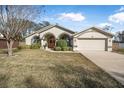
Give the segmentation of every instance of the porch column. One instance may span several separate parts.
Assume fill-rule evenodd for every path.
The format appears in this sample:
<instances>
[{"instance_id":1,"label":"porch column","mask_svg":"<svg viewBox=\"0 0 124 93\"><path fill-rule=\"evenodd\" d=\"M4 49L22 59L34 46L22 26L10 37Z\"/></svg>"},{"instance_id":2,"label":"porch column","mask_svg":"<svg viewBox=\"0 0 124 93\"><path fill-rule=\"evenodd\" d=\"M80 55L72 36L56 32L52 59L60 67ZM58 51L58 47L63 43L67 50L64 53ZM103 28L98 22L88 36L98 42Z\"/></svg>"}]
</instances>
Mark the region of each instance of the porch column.
<instances>
[{"instance_id":1,"label":"porch column","mask_svg":"<svg viewBox=\"0 0 124 93\"><path fill-rule=\"evenodd\" d=\"M43 39L41 39L41 49L44 49L43 44Z\"/></svg>"},{"instance_id":2,"label":"porch column","mask_svg":"<svg viewBox=\"0 0 124 93\"><path fill-rule=\"evenodd\" d=\"M58 38L55 38L55 46L56 48L56 44L58 40Z\"/></svg>"}]
</instances>

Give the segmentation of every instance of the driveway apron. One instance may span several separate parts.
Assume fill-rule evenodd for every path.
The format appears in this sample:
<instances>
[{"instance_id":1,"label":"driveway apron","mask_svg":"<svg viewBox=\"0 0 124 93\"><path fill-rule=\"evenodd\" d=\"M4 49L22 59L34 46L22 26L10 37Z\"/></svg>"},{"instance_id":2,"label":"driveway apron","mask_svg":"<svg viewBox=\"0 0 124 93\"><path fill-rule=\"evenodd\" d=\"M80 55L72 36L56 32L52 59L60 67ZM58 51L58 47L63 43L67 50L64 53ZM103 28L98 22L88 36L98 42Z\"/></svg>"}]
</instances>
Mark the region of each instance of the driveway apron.
<instances>
[{"instance_id":1,"label":"driveway apron","mask_svg":"<svg viewBox=\"0 0 124 93\"><path fill-rule=\"evenodd\" d=\"M101 51L90 51L86 50L88 51L81 50L83 51L80 51L81 54L85 56L98 66L107 72L118 81L122 84L124 85L124 55L122 54L118 54L113 52Z\"/></svg>"}]
</instances>

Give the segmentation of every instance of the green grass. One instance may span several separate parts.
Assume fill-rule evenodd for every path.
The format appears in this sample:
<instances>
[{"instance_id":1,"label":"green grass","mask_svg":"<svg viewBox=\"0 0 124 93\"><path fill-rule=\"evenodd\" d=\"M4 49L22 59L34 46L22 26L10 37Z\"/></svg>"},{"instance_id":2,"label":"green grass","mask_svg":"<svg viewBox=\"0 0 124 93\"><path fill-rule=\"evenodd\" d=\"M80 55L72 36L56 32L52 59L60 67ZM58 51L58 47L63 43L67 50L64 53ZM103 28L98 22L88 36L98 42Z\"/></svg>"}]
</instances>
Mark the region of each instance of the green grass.
<instances>
[{"instance_id":1,"label":"green grass","mask_svg":"<svg viewBox=\"0 0 124 93\"><path fill-rule=\"evenodd\" d=\"M0 54L0 87L30 87L28 88L41 87L43 88L48 87L46 88L51 87L53 88L56 87L62 88L73 87L79 88L84 87L92 88L93 87L124 87L105 72L98 67L86 58L80 54L78 53L56 53L48 52L41 50L32 50L28 49L26 50L22 50L18 52L15 52L15 56L7 57L6 55Z\"/></svg>"}]
</instances>

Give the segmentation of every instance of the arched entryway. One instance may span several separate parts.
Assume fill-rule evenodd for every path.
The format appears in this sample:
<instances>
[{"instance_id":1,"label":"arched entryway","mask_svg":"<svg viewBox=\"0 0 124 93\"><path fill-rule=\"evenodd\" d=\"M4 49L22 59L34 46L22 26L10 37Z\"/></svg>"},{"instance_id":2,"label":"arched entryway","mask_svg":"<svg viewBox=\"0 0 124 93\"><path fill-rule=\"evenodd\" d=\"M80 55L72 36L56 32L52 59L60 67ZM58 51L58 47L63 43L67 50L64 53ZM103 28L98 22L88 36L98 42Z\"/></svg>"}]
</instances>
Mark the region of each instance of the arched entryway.
<instances>
[{"instance_id":1,"label":"arched entryway","mask_svg":"<svg viewBox=\"0 0 124 93\"><path fill-rule=\"evenodd\" d=\"M68 46L72 46L71 41L71 36L65 33L62 33L59 37L59 39L66 40L68 45Z\"/></svg>"},{"instance_id":2,"label":"arched entryway","mask_svg":"<svg viewBox=\"0 0 124 93\"><path fill-rule=\"evenodd\" d=\"M44 41L48 42L47 43L47 47L50 48L54 48L55 46L55 37L52 33L48 33L44 35Z\"/></svg>"}]
</instances>

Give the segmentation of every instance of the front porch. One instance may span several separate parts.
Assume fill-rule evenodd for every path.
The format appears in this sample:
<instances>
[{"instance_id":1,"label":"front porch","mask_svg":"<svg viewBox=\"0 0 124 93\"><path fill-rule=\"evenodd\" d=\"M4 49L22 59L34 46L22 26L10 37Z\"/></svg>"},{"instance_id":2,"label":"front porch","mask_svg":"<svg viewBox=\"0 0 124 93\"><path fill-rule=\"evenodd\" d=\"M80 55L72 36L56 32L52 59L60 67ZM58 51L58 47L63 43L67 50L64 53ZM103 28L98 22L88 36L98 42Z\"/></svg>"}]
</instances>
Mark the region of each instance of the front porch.
<instances>
[{"instance_id":1,"label":"front porch","mask_svg":"<svg viewBox=\"0 0 124 93\"><path fill-rule=\"evenodd\" d=\"M69 35L65 33L64 33L60 35L58 36L60 37L57 37L51 33L47 33L44 35L43 36L41 39L41 47L44 49L52 49L53 50L57 45L57 41L60 40L65 40L67 42L67 46L70 47L74 46L73 45L73 38Z\"/></svg>"}]
</instances>

